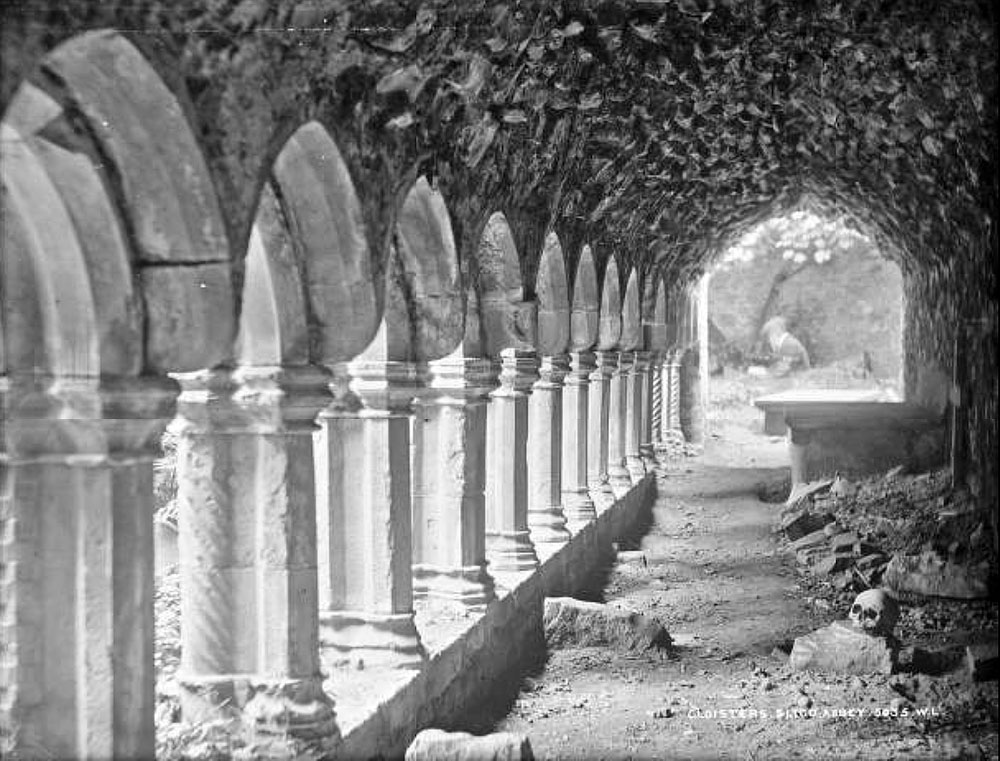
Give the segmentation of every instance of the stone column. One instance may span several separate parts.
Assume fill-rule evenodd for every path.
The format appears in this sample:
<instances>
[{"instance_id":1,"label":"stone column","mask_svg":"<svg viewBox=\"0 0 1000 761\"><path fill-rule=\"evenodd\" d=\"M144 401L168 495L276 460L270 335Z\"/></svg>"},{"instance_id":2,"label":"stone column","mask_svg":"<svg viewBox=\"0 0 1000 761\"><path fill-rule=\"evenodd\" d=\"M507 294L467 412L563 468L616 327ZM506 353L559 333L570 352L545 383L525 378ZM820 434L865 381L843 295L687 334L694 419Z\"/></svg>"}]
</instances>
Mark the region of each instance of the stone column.
<instances>
[{"instance_id":1,"label":"stone column","mask_svg":"<svg viewBox=\"0 0 1000 761\"><path fill-rule=\"evenodd\" d=\"M588 460L587 473L589 490L597 513L602 513L614 503L615 499L608 476L609 424L610 385L611 376L617 364L617 355L613 352L599 350L594 352L595 368L589 377L588 400Z\"/></svg>"},{"instance_id":2,"label":"stone column","mask_svg":"<svg viewBox=\"0 0 1000 761\"><path fill-rule=\"evenodd\" d=\"M108 463L111 478L113 533L112 552L113 604L114 758L154 758L155 752L154 583L153 515L155 508L153 485L153 465L160 452L160 438L175 413L175 404L179 389L177 382L165 377L103 379L101 387L103 421L109 454Z\"/></svg>"},{"instance_id":3,"label":"stone column","mask_svg":"<svg viewBox=\"0 0 1000 761\"><path fill-rule=\"evenodd\" d=\"M613 366L609 386L608 472L609 482L616 498L620 498L631 489L632 481L625 463L626 449L626 381L628 372L631 366L632 358L628 352L614 352L617 356L617 364Z\"/></svg>"},{"instance_id":4,"label":"stone column","mask_svg":"<svg viewBox=\"0 0 1000 761\"><path fill-rule=\"evenodd\" d=\"M666 407L666 426L665 437L674 440L683 440L680 425L681 361L684 352L678 348L670 352L668 362L668 386L669 392Z\"/></svg>"},{"instance_id":5,"label":"stone column","mask_svg":"<svg viewBox=\"0 0 1000 761\"><path fill-rule=\"evenodd\" d=\"M648 362L645 351L632 351L631 356L632 362L626 378L626 395L625 450L626 466L632 483L636 483L645 476L645 466L641 458L640 445L640 438L642 426L642 413L643 381L644 369Z\"/></svg>"},{"instance_id":6,"label":"stone column","mask_svg":"<svg viewBox=\"0 0 1000 761\"><path fill-rule=\"evenodd\" d=\"M563 504L569 530L575 534L596 518L595 504L589 493L587 476L588 394L589 378L596 366L591 352L571 352L570 357L570 371L566 378L564 392L562 450L563 488Z\"/></svg>"},{"instance_id":7,"label":"stone column","mask_svg":"<svg viewBox=\"0 0 1000 761\"><path fill-rule=\"evenodd\" d=\"M4 523L0 547L5 568L0 587L3 698L0 707L1 746L13 756L71 758L154 757L153 572L152 522L153 514L152 466L161 434L173 411L177 384L161 378L106 378L60 378L35 376L0 379L3 427L0 491Z\"/></svg>"},{"instance_id":8,"label":"stone column","mask_svg":"<svg viewBox=\"0 0 1000 761\"><path fill-rule=\"evenodd\" d=\"M413 494L414 593L417 597L467 610L483 610L494 597L493 581L486 571L485 533L485 466L487 395L493 386L495 376L490 362L484 359L449 357L429 363L430 382L419 403L420 427L419 451L415 457L420 473L420 489Z\"/></svg>"},{"instance_id":9,"label":"stone column","mask_svg":"<svg viewBox=\"0 0 1000 761\"><path fill-rule=\"evenodd\" d=\"M664 427L663 392L665 369L665 357L663 352L655 352L652 359L650 381L650 443L655 457L657 447L662 440Z\"/></svg>"},{"instance_id":10,"label":"stone column","mask_svg":"<svg viewBox=\"0 0 1000 761\"><path fill-rule=\"evenodd\" d=\"M527 519L527 465L526 458L528 393L536 378L536 361L534 351L509 348L501 351L500 387L490 394L491 400L488 412L487 474L486 497L487 530L486 543L490 573L502 588L512 589L539 565L530 537Z\"/></svg>"},{"instance_id":11,"label":"stone column","mask_svg":"<svg viewBox=\"0 0 1000 761\"><path fill-rule=\"evenodd\" d=\"M360 408L341 390L343 401L324 410L319 418L327 433L328 492L320 507L318 525L320 540L320 647L323 666L332 667L348 664L360 667L419 668L427 658L414 623L413 600L411 499L410 486L410 409L420 387L420 372L411 362L359 360L334 369L341 389L345 381L360 403Z\"/></svg>"},{"instance_id":12,"label":"stone column","mask_svg":"<svg viewBox=\"0 0 1000 761\"><path fill-rule=\"evenodd\" d=\"M314 366L293 367L243 367L231 372L223 369L180 375L183 390L178 407L178 482L182 660L178 680L182 688L182 709L188 719L198 720L241 708L244 719L260 732L310 737L338 734L331 702L322 690L318 652L316 522L312 439L316 414L329 402L328 373Z\"/></svg>"},{"instance_id":13,"label":"stone column","mask_svg":"<svg viewBox=\"0 0 1000 761\"><path fill-rule=\"evenodd\" d=\"M531 540L542 562L556 553L570 538L562 505L562 421L563 381L569 369L567 359L562 356L544 356L540 361L538 381L533 385L529 403L527 466L528 474L528 522Z\"/></svg>"},{"instance_id":14,"label":"stone column","mask_svg":"<svg viewBox=\"0 0 1000 761\"><path fill-rule=\"evenodd\" d=\"M653 448L653 411L652 406L656 356L654 352L647 351L642 353L644 357L641 373L641 402L639 440L639 451L646 472L651 471L655 464L655 458Z\"/></svg>"}]
</instances>

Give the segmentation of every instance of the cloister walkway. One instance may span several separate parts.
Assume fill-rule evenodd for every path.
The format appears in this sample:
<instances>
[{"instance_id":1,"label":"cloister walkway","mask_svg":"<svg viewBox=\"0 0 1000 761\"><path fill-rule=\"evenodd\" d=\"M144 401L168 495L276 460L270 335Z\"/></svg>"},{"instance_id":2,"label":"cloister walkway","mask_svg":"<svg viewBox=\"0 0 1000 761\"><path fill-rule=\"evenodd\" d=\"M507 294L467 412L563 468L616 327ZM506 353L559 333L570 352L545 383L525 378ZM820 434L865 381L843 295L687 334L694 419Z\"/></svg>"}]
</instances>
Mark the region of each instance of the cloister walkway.
<instances>
[{"instance_id":1,"label":"cloister walkway","mask_svg":"<svg viewBox=\"0 0 1000 761\"><path fill-rule=\"evenodd\" d=\"M785 444L731 428L709 441L704 456L672 460L659 470L652 526L640 544L647 563L619 564L604 590L605 600L655 617L667 627L676 645L669 654L626 654L603 648L570 648L551 651L542 672L528 677L514 706L497 729L527 733L538 759L634 759L941 758L979 757L977 747L959 727L933 732L899 719L853 719L822 715L841 709L878 709L900 699L889 676L856 677L791 672L783 652L794 638L847 613L818 606L797 578L794 557L770 531L779 505L758 500L757 485L781 477ZM811 709L819 713L811 718L793 714Z\"/></svg>"}]
</instances>

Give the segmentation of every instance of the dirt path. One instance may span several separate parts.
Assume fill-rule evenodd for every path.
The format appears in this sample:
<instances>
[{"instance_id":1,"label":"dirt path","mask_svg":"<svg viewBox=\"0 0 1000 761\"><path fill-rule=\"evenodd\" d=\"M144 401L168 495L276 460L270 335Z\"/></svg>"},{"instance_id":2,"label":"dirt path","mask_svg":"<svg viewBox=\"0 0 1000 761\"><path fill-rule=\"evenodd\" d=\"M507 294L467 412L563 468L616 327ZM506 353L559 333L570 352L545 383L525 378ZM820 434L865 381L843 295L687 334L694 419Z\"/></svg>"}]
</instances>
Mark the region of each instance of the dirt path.
<instances>
[{"instance_id":1,"label":"dirt path","mask_svg":"<svg viewBox=\"0 0 1000 761\"><path fill-rule=\"evenodd\" d=\"M572 648L552 651L542 672L526 679L517 702L497 729L523 732L530 737L536 756L543 759L638 758L647 759L880 758L996 758L996 733L991 726L969 726L968 716L982 717L984 700L995 721L996 685L969 685L953 674L940 677L874 676L864 678L791 672L783 652L793 639L847 613L831 611L825 601L807 597L799 584L793 556L782 548L769 529L778 506L757 500L757 484L783 476L784 445L734 428L723 428L702 457L674 461L660 474L653 526L641 544L645 559L618 565L604 591L604 600L657 617L670 632L677 646L668 654L629 655L602 648Z\"/></svg>"}]
</instances>

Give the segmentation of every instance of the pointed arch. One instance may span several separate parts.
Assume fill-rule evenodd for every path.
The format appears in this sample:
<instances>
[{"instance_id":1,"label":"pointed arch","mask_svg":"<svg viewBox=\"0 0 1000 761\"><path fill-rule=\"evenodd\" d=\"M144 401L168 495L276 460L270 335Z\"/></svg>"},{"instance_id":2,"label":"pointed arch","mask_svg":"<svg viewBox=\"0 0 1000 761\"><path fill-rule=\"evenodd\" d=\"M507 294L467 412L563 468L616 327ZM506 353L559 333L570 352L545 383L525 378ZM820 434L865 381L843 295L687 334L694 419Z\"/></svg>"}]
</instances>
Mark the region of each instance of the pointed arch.
<instances>
[{"instance_id":1,"label":"pointed arch","mask_svg":"<svg viewBox=\"0 0 1000 761\"><path fill-rule=\"evenodd\" d=\"M236 358L241 365L289 365L309 363L310 351L304 287L289 227L272 186L268 182L262 190L257 212L251 231L245 265L241 314L237 339Z\"/></svg>"},{"instance_id":2,"label":"pointed arch","mask_svg":"<svg viewBox=\"0 0 1000 761\"><path fill-rule=\"evenodd\" d=\"M544 356L561 354L566 351L570 338L569 296L563 251L557 235L551 231L545 238L542 255L539 264L536 285L536 292L538 301L537 334L537 348L539 353Z\"/></svg>"},{"instance_id":3,"label":"pointed arch","mask_svg":"<svg viewBox=\"0 0 1000 761\"><path fill-rule=\"evenodd\" d=\"M619 347L624 350L634 350L642 348L642 333L639 273L637 269L633 268L629 276L622 305L622 322L621 337L619 341Z\"/></svg>"},{"instance_id":4,"label":"pointed arch","mask_svg":"<svg viewBox=\"0 0 1000 761\"><path fill-rule=\"evenodd\" d=\"M669 342L667 328L667 288L661 272L653 272L647 281L647 299L645 299L643 329L645 347L651 351L664 352L669 348Z\"/></svg>"},{"instance_id":5,"label":"pointed arch","mask_svg":"<svg viewBox=\"0 0 1000 761\"><path fill-rule=\"evenodd\" d=\"M71 162L60 156L64 165L74 164L77 182L82 180L95 190L100 183L106 188L96 205L76 187L78 218L90 222L85 237L108 266L87 259L91 285L104 292L104 279L121 280L105 246L119 247L114 235L126 236L107 218L115 207L130 232L129 271L136 272L144 312L139 319L117 302L116 318L107 320L118 328L105 337L122 347L117 358L103 350L104 372L132 372L138 369L123 358L136 358L146 372L186 371L211 366L230 356L235 327L228 239L214 185L200 149L179 102L146 59L127 39L112 30L81 33L50 51L42 61L49 103L39 108L40 98L18 116L14 106L6 116L47 138L50 132L60 136L60 148L77 156ZM81 114L87 123L86 135L61 118L64 107ZM134 351L133 323L143 320L144 351ZM98 175L97 171L104 160L113 166ZM73 216L75 202L65 201ZM68 177L72 170L56 173ZM105 210L96 206L108 201Z\"/></svg>"},{"instance_id":6,"label":"pointed arch","mask_svg":"<svg viewBox=\"0 0 1000 761\"><path fill-rule=\"evenodd\" d=\"M5 357L9 372L17 374L49 374L61 377L98 377L101 371L98 323L84 253L69 212L30 140L6 123L0 124L0 175L3 191L1 235L2 239L3 265L0 270L5 330Z\"/></svg>"},{"instance_id":7,"label":"pointed arch","mask_svg":"<svg viewBox=\"0 0 1000 761\"><path fill-rule=\"evenodd\" d=\"M622 309L619 272L616 259L612 255L609 259L605 268L600 307L598 338L598 350L614 350L618 345L622 329Z\"/></svg>"},{"instance_id":8,"label":"pointed arch","mask_svg":"<svg viewBox=\"0 0 1000 761\"><path fill-rule=\"evenodd\" d=\"M405 300L413 338L412 349L416 360L433 360L447 355L461 342L464 330L463 305L458 257L448 210L443 195L422 176L414 184L405 199L397 221L396 229L397 273L390 266L388 277L394 278Z\"/></svg>"},{"instance_id":9,"label":"pointed arch","mask_svg":"<svg viewBox=\"0 0 1000 761\"><path fill-rule=\"evenodd\" d=\"M501 212L494 212L487 221L474 259L475 271L472 275L472 284L467 295L467 318L481 321L483 350L487 356L496 357L503 348L533 345L533 319L526 310L523 300L524 289L517 248L506 216ZM478 305L479 313L473 317L469 311Z\"/></svg>"},{"instance_id":10,"label":"pointed arch","mask_svg":"<svg viewBox=\"0 0 1000 761\"><path fill-rule=\"evenodd\" d=\"M310 121L300 127L288 140L276 158L272 172L275 192L281 207L269 200L266 186L262 196L255 227L264 223L264 238L273 244L263 249L275 256L272 266L285 273L301 261L300 284L305 293L304 316L308 323L308 357L314 362L330 364L351 359L371 341L378 324L377 296L373 282L371 260L361 205L347 166L328 131L316 121ZM299 255L296 259L277 237L286 226ZM291 343L286 348L294 351L298 343L298 328L293 329L286 321L284 335ZM291 288L293 284L283 280L282 284Z\"/></svg>"},{"instance_id":11,"label":"pointed arch","mask_svg":"<svg viewBox=\"0 0 1000 761\"><path fill-rule=\"evenodd\" d=\"M597 273L593 255L589 245L584 245L577 265L576 276L574 281L571 316L571 331L570 346L575 351L584 351L594 346L598 339L599 318L600 310Z\"/></svg>"}]
</instances>

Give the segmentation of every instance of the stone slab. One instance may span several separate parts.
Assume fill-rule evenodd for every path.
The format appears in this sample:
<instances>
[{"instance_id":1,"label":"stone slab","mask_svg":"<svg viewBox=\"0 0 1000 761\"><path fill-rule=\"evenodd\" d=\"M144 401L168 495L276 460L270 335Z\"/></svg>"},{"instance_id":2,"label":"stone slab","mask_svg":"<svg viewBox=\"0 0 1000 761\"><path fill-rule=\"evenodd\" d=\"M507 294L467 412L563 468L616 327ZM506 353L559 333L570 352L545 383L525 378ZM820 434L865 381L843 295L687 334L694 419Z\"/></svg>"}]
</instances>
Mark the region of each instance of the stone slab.
<instances>
[{"instance_id":1,"label":"stone slab","mask_svg":"<svg viewBox=\"0 0 1000 761\"><path fill-rule=\"evenodd\" d=\"M661 647L669 647L672 641L666 629L656 620L638 613L599 603L579 600L569 597L545 598L543 618L546 642L551 647L563 647L571 645L587 646L604 645L627 651L641 651Z\"/></svg>"},{"instance_id":2,"label":"stone slab","mask_svg":"<svg viewBox=\"0 0 1000 761\"><path fill-rule=\"evenodd\" d=\"M534 757L529 739L523 734L504 732L478 736L463 732L448 732L438 729L425 729L418 734L408 748L405 755L405 761L532 761Z\"/></svg>"},{"instance_id":3,"label":"stone slab","mask_svg":"<svg viewBox=\"0 0 1000 761\"><path fill-rule=\"evenodd\" d=\"M894 640L867 634L852 627L849 622L839 621L796 639L788 662L794 670L803 670L850 674L891 673L897 669L899 649Z\"/></svg>"},{"instance_id":4,"label":"stone slab","mask_svg":"<svg viewBox=\"0 0 1000 761\"><path fill-rule=\"evenodd\" d=\"M982 566L970 566L958 564L944 559L932 552L926 552L920 555L895 555L886 566L883 577L883 584L896 591L926 596L961 599L979 599L989 597L988 578L988 569Z\"/></svg>"}]
</instances>

